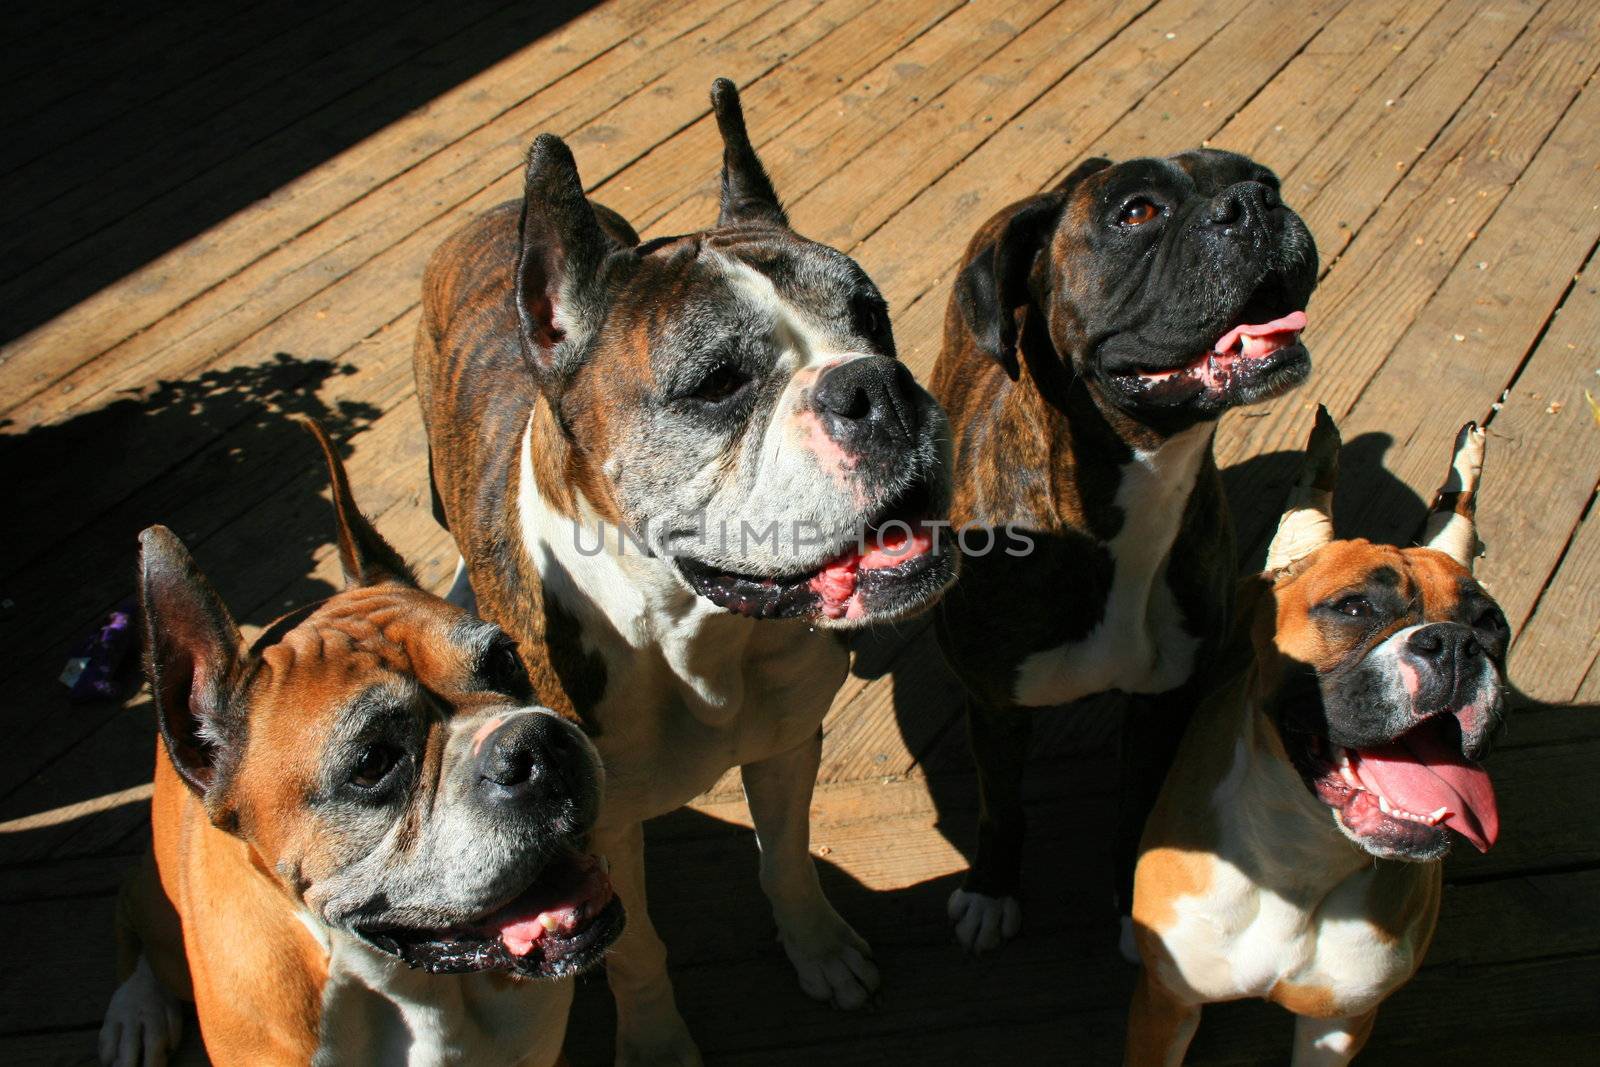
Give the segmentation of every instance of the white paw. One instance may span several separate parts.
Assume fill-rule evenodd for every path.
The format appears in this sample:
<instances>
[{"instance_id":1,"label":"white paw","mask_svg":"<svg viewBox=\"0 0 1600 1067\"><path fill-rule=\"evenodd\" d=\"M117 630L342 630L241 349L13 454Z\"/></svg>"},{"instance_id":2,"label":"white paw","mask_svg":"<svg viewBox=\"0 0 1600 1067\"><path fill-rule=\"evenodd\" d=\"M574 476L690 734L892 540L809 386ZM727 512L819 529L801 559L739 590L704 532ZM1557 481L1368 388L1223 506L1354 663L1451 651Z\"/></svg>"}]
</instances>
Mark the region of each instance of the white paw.
<instances>
[{"instance_id":1,"label":"white paw","mask_svg":"<svg viewBox=\"0 0 1600 1067\"><path fill-rule=\"evenodd\" d=\"M846 1010L861 1008L879 987L881 978L867 943L824 902L820 911L805 921L779 925L779 937L794 968L803 991L812 998Z\"/></svg>"},{"instance_id":2,"label":"white paw","mask_svg":"<svg viewBox=\"0 0 1600 1067\"><path fill-rule=\"evenodd\" d=\"M947 906L948 916L955 925L954 931L956 939L966 951L976 954L992 951L1004 941L1015 937L1020 930L1021 920L1020 902L1014 897L994 897L959 889L952 893Z\"/></svg>"},{"instance_id":3,"label":"white paw","mask_svg":"<svg viewBox=\"0 0 1600 1067\"><path fill-rule=\"evenodd\" d=\"M1123 915L1120 920L1119 951L1127 962L1139 966L1142 962L1134 935L1134 927L1132 918L1128 915Z\"/></svg>"},{"instance_id":4,"label":"white paw","mask_svg":"<svg viewBox=\"0 0 1600 1067\"><path fill-rule=\"evenodd\" d=\"M181 1039L183 1020L179 1001L165 990L141 955L133 974L115 991L107 1010L99 1037L99 1052L101 1063L111 1067L163 1067Z\"/></svg>"}]
</instances>

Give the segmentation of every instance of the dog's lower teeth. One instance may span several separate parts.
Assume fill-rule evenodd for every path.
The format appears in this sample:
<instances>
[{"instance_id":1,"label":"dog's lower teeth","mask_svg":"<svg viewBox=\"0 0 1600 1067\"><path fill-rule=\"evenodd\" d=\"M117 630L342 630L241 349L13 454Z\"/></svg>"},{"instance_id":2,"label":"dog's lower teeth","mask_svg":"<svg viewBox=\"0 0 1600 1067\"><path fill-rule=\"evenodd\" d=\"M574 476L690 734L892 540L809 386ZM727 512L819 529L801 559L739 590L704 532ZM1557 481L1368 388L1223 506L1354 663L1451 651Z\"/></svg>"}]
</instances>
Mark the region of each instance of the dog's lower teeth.
<instances>
[{"instance_id":1,"label":"dog's lower teeth","mask_svg":"<svg viewBox=\"0 0 1600 1067\"><path fill-rule=\"evenodd\" d=\"M1386 815L1393 814L1393 810L1389 804L1383 796L1379 793L1378 800L1381 811Z\"/></svg>"}]
</instances>

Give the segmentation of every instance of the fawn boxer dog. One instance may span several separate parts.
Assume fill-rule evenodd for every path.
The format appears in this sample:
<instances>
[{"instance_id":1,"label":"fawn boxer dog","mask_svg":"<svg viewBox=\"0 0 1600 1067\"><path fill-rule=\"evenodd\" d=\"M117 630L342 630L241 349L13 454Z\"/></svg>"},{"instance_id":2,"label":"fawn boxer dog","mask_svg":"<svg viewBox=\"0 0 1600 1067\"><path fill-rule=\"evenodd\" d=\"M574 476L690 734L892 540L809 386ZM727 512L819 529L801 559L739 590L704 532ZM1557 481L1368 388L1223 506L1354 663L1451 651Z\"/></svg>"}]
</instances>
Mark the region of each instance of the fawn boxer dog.
<instances>
[{"instance_id":1,"label":"fawn boxer dog","mask_svg":"<svg viewBox=\"0 0 1600 1067\"><path fill-rule=\"evenodd\" d=\"M159 525L141 534L140 598L149 672L161 736L152 804L153 850L125 889L119 915L127 980L113 999L101 1037L102 1060L121 1065L162 1063L180 1035L175 994L194 999L208 1056L217 1065L386 1063L548 1066L559 1058L573 985L563 979L598 961L625 921L599 860L584 850L600 801L602 774L594 748L576 722L530 703L531 685L507 634L417 587L407 566L355 508L337 452L319 427L309 421L330 469L345 589L277 621L247 650L228 611L178 539Z\"/></svg>"},{"instance_id":2,"label":"fawn boxer dog","mask_svg":"<svg viewBox=\"0 0 1600 1067\"><path fill-rule=\"evenodd\" d=\"M1123 725L1121 805L1114 846L1118 903L1125 917L1139 832L1198 693L1196 679L1225 631L1236 574L1232 533L1211 446L1218 417L1228 409L1281 395L1307 378L1310 358L1298 339L1318 270L1314 241L1300 217L1279 200L1277 178L1263 166L1237 154L1201 149L1165 158L1085 161L1054 189L1007 206L982 226L966 250L947 309L944 340L931 387L951 418L956 478L951 520L958 527L1006 528L986 554L976 533L963 538L964 577L939 606L937 630L944 653L966 688L969 734L979 776L981 807L977 855L964 884L948 901L957 939L970 951L988 951L1019 931L1023 831L1022 774L1034 711L1113 690L1132 695Z\"/></svg>"},{"instance_id":3,"label":"fawn boxer dog","mask_svg":"<svg viewBox=\"0 0 1600 1067\"><path fill-rule=\"evenodd\" d=\"M1470 423L1458 435L1451 471L1428 522L1425 547L1403 549L1359 540L1333 540L1330 504L1340 441L1325 409L1312 433L1302 474L1268 554L1266 572L1245 582L1234 645L1242 661L1197 711L1147 827L1137 870L1133 915L1143 970L1130 1013L1127 1059L1133 1065L1180 1064L1206 1003L1254 996L1269 999L1297 1015L1294 1060L1296 1066L1346 1064L1366 1042L1379 1004L1416 972L1431 939L1438 915L1442 859L1455 832L1483 851L1496 840L1499 821L1491 781L1479 765L1503 716L1508 625L1497 604L1471 575L1477 548L1473 517L1485 435Z\"/></svg>"},{"instance_id":4,"label":"fawn boxer dog","mask_svg":"<svg viewBox=\"0 0 1600 1067\"><path fill-rule=\"evenodd\" d=\"M749 141L734 85L718 80L711 99L724 144L720 214L714 229L641 242L622 218L586 199L571 152L554 135L537 138L528 157L524 200L494 209L446 241L427 268L415 363L438 516L454 535L462 557L455 595L513 634L541 697L579 716L606 764L608 788L595 837L630 919L605 968L618 1005L617 1061L695 1063L700 1058L674 1003L663 946L646 914L642 820L673 810L739 765L760 849L759 874L784 945L806 993L848 1008L863 1004L880 981L867 946L824 898L809 852L808 809L819 764L821 720L848 666L835 630L895 618L926 606L953 577L952 555L935 550L928 523L943 518L948 501L947 421L897 358L882 296L851 258L795 234Z\"/></svg>"}]
</instances>

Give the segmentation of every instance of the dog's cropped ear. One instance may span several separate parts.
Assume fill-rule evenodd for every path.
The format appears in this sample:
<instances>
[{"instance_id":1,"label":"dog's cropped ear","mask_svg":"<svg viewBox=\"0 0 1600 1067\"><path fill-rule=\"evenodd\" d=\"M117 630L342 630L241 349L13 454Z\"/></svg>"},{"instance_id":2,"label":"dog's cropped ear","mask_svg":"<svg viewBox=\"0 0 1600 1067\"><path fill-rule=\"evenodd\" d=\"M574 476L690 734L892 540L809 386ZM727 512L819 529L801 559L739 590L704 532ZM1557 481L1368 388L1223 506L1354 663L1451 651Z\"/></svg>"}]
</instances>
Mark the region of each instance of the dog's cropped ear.
<instances>
[{"instance_id":1,"label":"dog's cropped ear","mask_svg":"<svg viewBox=\"0 0 1600 1067\"><path fill-rule=\"evenodd\" d=\"M403 558L386 541L357 507L352 497L346 472L335 445L322 426L312 418L302 416L297 418L320 446L328 471L337 527L338 550L346 589L369 586L385 581L396 581L415 586L417 581Z\"/></svg>"},{"instance_id":2,"label":"dog's cropped ear","mask_svg":"<svg viewBox=\"0 0 1600 1067\"><path fill-rule=\"evenodd\" d=\"M788 220L767 174L749 139L738 91L733 82L720 77L711 86L711 102L724 146L718 226L763 225L788 228Z\"/></svg>"},{"instance_id":3,"label":"dog's cropped ear","mask_svg":"<svg viewBox=\"0 0 1600 1067\"><path fill-rule=\"evenodd\" d=\"M219 816L214 788L242 753L246 724L232 698L246 660L241 637L234 620L179 539L165 526L152 526L140 535L139 592L147 671L156 707L160 734L173 765L186 784L205 801L215 821Z\"/></svg>"},{"instance_id":4,"label":"dog's cropped ear","mask_svg":"<svg viewBox=\"0 0 1600 1067\"><path fill-rule=\"evenodd\" d=\"M1049 192L1033 197L1007 219L996 239L981 246L956 278L955 295L960 314L981 349L998 361L1014 381L1019 375L1017 312L1029 302L1028 280L1039 255L1047 248L1072 189L1087 176L1110 165L1110 160L1094 157L1080 164Z\"/></svg>"},{"instance_id":5,"label":"dog's cropped ear","mask_svg":"<svg viewBox=\"0 0 1600 1067\"><path fill-rule=\"evenodd\" d=\"M1278 528L1268 549L1265 564L1266 572L1280 572L1334 540L1332 500L1337 479L1341 435L1326 406L1319 404L1305 450L1299 475L1286 503Z\"/></svg>"},{"instance_id":6,"label":"dog's cropped ear","mask_svg":"<svg viewBox=\"0 0 1600 1067\"><path fill-rule=\"evenodd\" d=\"M1425 524L1422 543L1448 555L1470 571L1477 557L1483 554L1484 547L1477 535L1475 511L1485 452L1486 434L1475 422L1470 422L1459 429L1453 448L1451 466L1437 494Z\"/></svg>"},{"instance_id":7,"label":"dog's cropped ear","mask_svg":"<svg viewBox=\"0 0 1600 1067\"><path fill-rule=\"evenodd\" d=\"M552 134L543 134L534 140L527 157L523 208L520 223L515 298L524 352L542 386L560 385L575 369L587 339L581 332L596 301L600 269L612 245L583 189L574 158L566 143Z\"/></svg>"}]
</instances>

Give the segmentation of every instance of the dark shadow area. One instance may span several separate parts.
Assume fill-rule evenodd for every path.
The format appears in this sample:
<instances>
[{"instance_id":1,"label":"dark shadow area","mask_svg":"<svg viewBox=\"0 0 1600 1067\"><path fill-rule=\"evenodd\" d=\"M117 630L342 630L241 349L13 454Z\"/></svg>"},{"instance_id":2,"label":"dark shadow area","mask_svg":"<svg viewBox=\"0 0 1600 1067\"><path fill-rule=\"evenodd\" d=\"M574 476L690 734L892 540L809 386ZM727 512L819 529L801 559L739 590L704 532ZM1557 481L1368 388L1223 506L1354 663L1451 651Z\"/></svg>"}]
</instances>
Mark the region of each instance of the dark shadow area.
<instances>
[{"instance_id":1,"label":"dark shadow area","mask_svg":"<svg viewBox=\"0 0 1600 1067\"><path fill-rule=\"evenodd\" d=\"M8 487L8 507L0 531L8 552L0 576L0 642L10 649L0 673L8 692L2 719L9 744L0 753L0 822L102 796L149 781L155 727L146 698L71 705L58 677L73 646L94 630L105 611L134 593L137 533L151 524L168 525L183 539L240 622L260 625L294 605L326 596L332 588L311 576L317 552L334 538L324 465L312 439L289 415L315 416L340 443L366 427L381 412L369 403L324 401L320 393L334 379L354 373L355 366L280 354L263 363L206 372L190 380L162 381L66 421L16 435L0 424L0 482ZM90 819L0 836L0 866L57 853L72 839L71 854L96 854L130 826L119 810Z\"/></svg>"},{"instance_id":2,"label":"dark shadow area","mask_svg":"<svg viewBox=\"0 0 1600 1067\"><path fill-rule=\"evenodd\" d=\"M1600 716L1593 707L1541 704L1512 691L1508 729L1487 765L1501 794L1502 841L1485 856L1461 842L1447 862L1445 903L1439 932L1422 973L1381 1011L1369 1058L1472 1048L1479 1041L1520 1033L1531 1039L1580 1032L1587 1017L1567 989L1594 973L1600 958L1586 899L1600 865L1600 825L1585 816L1592 761L1600 754ZM1074 706L1038 711L1026 785L1028 815L1022 935L992 958L974 963L1012 981L1007 962L1028 958L1041 932L1035 920L1070 900L1071 922L1043 932L1071 978L1053 977L1094 1003L1111 989L1120 1003L1103 1011L1115 1027L1086 1046L1072 1044L1079 1025L1065 1003L1024 1023L1040 1062L1118 1062L1131 968L1120 961L1109 891L1118 723L1124 697L1112 694ZM941 660L931 626L908 638L874 634L857 640L854 671L862 677L893 676L895 716L903 740L926 771L942 834L970 859L976 844L977 798L958 682ZM1369 432L1344 443L1335 507L1336 535L1412 544L1429 504L1384 467L1393 439ZM1258 571L1302 459L1299 450L1252 457L1221 472L1239 543L1241 574ZM1288 1062L1293 1020L1277 1007L1254 1001L1209 1007L1190 1061L1210 1063ZM1458 985L1481 981L1485 990L1516 989L1521 975L1542 989L1537 1005L1514 1020L1496 1014L1492 993L1458 994ZM903 894L925 911L913 920L949 939L944 899L962 880L955 875ZM918 1062L948 1062L936 1046ZM1088 794L1071 783L1099 782ZM1100 1050L1094 1057L1078 1055L1083 1046Z\"/></svg>"},{"instance_id":3,"label":"dark shadow area","mask_svg":"<svg viewBox=\"0 0 1600 1067\"><path fill-rule=\"evenodd\" d=\"M131 2L33 2L8 8L0 59L0 343L19 336L562 25L593 5L593 0L393 2L223 4Z\"/></svg>"},{"instance_id":4,"label":"dark shadow area","mask_svg":"<svg viewBox=\"0 0 1600 1067\"><path fill-rule=\"evenodd\" d=\"M971 772L960 685L942 659L930 625L909 642L894 643L890 635L869 635L858 641L853 671L864 678L892 673L897 724L905 744L930 775L941 828L973 823L977 810L955 812L942 784L957 780L956 775ZM1282 451L1255 457L1223 470L1222 478L1238 539L1241 573L1257 572L1301 462L1300 451ZM1042 767L1066 759L1088 759L1109 775L1115 774L1117 736L1125 698L1113 692L1067 706L1036 711L1030 753L1031 774L1050 774ZM1427 504L1383 467L1383 459L1393 441L1387 434L1367 433L1346 442L1341 452L1341 485L1334 498L1340 536L1355 536L1347 516L1372 495L1406 498L1399 520L1419 526ZM1078 884L1079 890L1090 892L1107 924L1114 923L1109 880L1096 885ZM1031 829L1025 871L1043 857ZM976 846L976 835L964 838L947 835L954 846L969 852ZM1089 833L1110 839L1110 822L1087 827ZM1063 611L1071 611L1069 590L1051 590L1049 595L1060 597ZM1035 879L1025 875L1025 886Z\"/></svg>"},{"instance_id":5,"label":"dark shadow area","mask_svg":"<svg viewBox=\"0 0 1600 1067\"><path fill-rule=\"evenodd\" d=\"M821 881L834 907L871 943L884 984L871 1006L849 1013L806 998L780 943L756 874L757 853L752 830L694 811L682 810L651 822L647 828L651 915L666 944L678 1005L709 1064L957 1064L1110 1063L1119 1060L1121 1016L1132 973L1094 947L1084 923L1087 902L1069 887L1049 894L1031 918L1030 938L991 958L968 959L950 939L942 913L955 876L931 879L895 891L875 892L825 858L818 860ZM566 1046L573 1067L601 1067L612 1062L615 1008L602 974L580 980ZM1110 796L1091 794L1077 804L1099 810ZM1038 799L1053 811L1060 795Z\"/></svg>"}]
</instances>

